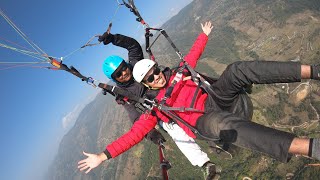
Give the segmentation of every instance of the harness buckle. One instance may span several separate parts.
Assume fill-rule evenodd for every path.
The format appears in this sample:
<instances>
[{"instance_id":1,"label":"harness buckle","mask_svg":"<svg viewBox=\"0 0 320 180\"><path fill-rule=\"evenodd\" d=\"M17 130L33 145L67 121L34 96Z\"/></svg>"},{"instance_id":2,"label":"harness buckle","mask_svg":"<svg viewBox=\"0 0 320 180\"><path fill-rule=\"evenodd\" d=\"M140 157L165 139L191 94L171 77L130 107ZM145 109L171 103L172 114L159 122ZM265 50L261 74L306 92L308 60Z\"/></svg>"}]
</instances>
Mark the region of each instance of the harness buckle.
<instances>
[{"instance_id":1,"label":"harness buckle","mask_svg":"<svg viewBox=\"0 0 320 180\"><path fill-rule=\"evenodd\" d=\"M180 107L179 112L185 112L186 110L186 108L184 107Z\"/></svg>"},{"instance_id":2,"label":"harness buckle","mask_svg":"<svg viewBox=\"0 0 320 180\"><path fill-rule=\"evenodd\" d=\"M91 77L89 77L86 79L86 83L94 87L95 89L97 86L95 83L96 80Z\"/></svg>"},{"instance_id":3,"label":"harness buckle","mask_svg":"<svg viewBox=\"0 0 320 180\"><path fill-rule=\"evenodd\" d=\"M151 100L146 98L145 97L144 102L145 103L141 104L149 110L152 110L154 106L155 107L156 107L156 103L155 100Z\"/></svg>"}]
</instances>

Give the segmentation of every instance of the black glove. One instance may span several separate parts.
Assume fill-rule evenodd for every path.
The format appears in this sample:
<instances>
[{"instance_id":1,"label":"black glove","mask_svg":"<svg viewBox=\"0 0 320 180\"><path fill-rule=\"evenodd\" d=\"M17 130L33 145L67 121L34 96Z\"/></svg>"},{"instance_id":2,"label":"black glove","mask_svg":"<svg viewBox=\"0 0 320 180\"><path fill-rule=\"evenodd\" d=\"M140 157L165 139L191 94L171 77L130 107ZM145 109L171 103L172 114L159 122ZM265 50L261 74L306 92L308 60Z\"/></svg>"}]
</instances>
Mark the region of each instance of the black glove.
<instances>
[{"instance_id":1,"label":"black glove","mask_svg":"<svg viewBox=\"0 0 320 180\"><path fill-rule=\"evenodd\" d=\"M162 142L166 142L165 138L164 138L160 132L155 129L153 129L146 135L146 139L151 140L154 144L159 145L159 141L162 140Z\"/></svg>"},{"instance_id":2,"label":"black glove","mask_svg":"<svg viewBox=\"0 0 320 180\"><path fill-rule=\"evenodd\" d=\"M102 92L103 95L107 95L107 93L111 94L111 95L115 96L115 94L109 90L105 89L103 89Z\"/></svg>"},{"instance_id":3,"label":"black glove","mask_svg":"<svg viewBox=\"0 0 320 180\"><path fill-rule=\"evenodd\" d=\"M110 33L106 32L101 36L100 35L98 40L99 42L103 42L104 45L106 45L113 41L114 37L114 35Z\"/></svg>"},{"instance_id":4,"label":"black glove","mask_svg":"<svg viewBox=\"0 0 320 180\"><path fill-rule=\"evenodd\" d=\"M116 102L120 105L124 105L125 103L124 97L120 95L117 95L115 101L116 99Z\"/></svg>"}]
</instances>

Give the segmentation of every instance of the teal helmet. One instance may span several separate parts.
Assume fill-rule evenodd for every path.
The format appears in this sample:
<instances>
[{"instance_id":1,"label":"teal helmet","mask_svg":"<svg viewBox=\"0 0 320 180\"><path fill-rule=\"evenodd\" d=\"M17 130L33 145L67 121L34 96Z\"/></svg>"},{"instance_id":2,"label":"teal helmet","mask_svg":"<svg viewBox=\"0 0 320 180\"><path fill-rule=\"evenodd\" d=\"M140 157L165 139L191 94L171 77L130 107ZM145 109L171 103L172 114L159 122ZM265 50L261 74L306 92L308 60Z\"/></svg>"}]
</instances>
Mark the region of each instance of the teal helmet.
<instances>
[{"instance_id":1,"label":"teal helmet","mask_svg":"<svg viewBox=\"0 0 320 180\"><path fill-rule=\"evenodd\" d=\"M125 62L124 59L119 56L114 55L110 55L112 56L107 57L104 62L103 65L103 71L106 76L110 79L114 81L117 81L111 77L113 76L112 75L120 65L123 62Z\"/></svg>"}]
</instances>

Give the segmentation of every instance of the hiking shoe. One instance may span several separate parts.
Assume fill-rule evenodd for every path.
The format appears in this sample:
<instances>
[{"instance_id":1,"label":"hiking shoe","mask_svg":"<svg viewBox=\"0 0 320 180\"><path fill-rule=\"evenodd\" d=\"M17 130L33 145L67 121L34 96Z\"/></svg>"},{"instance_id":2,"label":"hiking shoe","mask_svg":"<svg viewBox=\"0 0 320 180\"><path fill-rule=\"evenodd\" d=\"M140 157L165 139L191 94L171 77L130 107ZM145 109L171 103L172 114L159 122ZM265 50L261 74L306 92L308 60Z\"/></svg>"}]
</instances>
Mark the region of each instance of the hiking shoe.
<instances>
[{"instance_id":1,"label":"hiking shoe","mask_svg":"<svg viewBox=\"0 0 320 180\"><path fill-rule=\"evenodd\" d=\"M202 166L202 170L204 174L204 179L207 180L218 180L220 178L221 168L220 166L216 166L215 164L211 162L208 162L206 163Z\"/></svg>"}]
</instances>

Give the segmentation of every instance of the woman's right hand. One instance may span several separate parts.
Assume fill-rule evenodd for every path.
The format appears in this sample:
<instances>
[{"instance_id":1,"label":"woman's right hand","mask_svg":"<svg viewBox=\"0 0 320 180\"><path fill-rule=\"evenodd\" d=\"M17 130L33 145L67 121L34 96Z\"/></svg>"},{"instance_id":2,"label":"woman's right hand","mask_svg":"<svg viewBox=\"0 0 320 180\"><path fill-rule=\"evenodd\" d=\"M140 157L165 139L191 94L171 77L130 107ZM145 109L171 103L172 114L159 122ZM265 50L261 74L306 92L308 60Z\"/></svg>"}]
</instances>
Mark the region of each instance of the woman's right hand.
<instances>
[{"instance_id":1,"label":"woman's right hand","mask_svg":"<svg viewBox=\"0 0 320 180\"><path fill-rule=\"evenodd\" d=\"M78 162L78 169L80 169L80 171L86 170L86 174L90 172L91 170L100 165L103 161L107 160L107 156L102 152L101 154L92 154L84 152L83 153L86 157L87 155L87 158L82 160Z\"/></svg>"}]
</instances>

